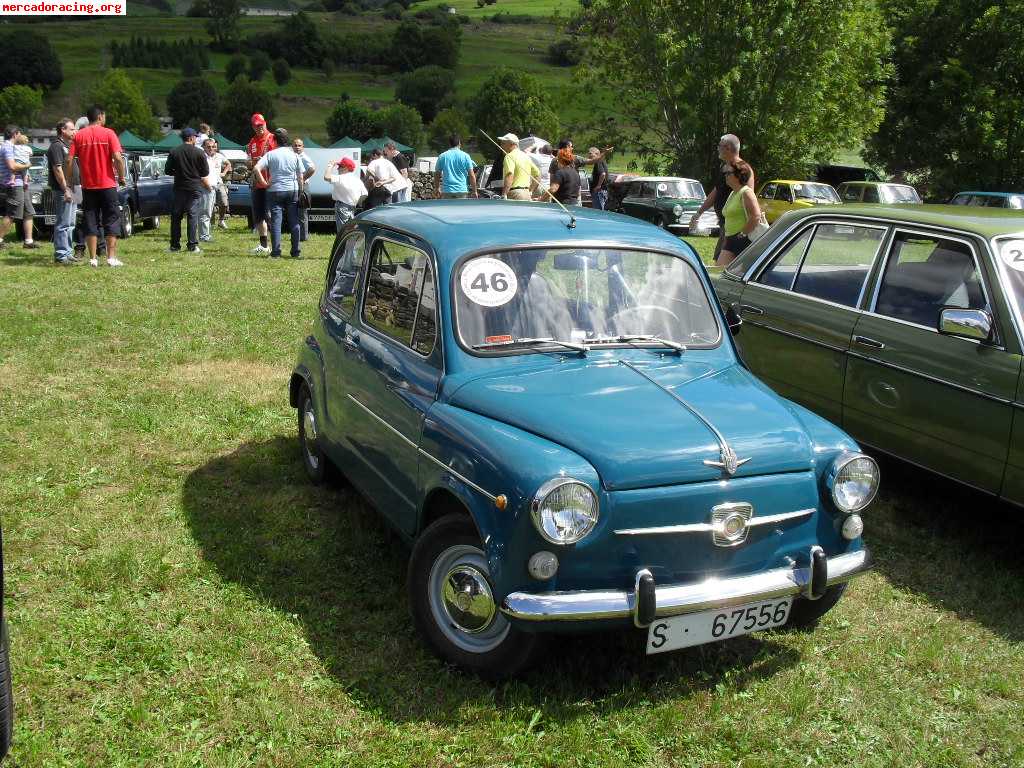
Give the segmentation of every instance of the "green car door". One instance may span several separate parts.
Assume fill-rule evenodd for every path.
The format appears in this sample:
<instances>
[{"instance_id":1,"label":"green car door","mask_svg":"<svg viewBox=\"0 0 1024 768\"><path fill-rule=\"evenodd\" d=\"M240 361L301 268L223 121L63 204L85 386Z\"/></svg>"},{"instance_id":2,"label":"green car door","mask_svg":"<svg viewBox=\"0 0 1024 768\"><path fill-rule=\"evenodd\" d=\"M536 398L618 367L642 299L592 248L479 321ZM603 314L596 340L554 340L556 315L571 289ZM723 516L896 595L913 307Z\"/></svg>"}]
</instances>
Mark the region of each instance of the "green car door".
<instances>
[{"instance_id":1,"label":"green car door","mask_svg":"<svg viewBox=\"0 0 1024 768\"><path fill-rule=\"evenodd\" d=\"M784 238L745 285L738 304L745 327L738 339L744 358L753 372L784 396L802 404L834 422L840 424L847 352L854 327L861 315L859 308L868 278L886 232L887 226L823 218L805 220L788 238Z\"/></svg>"},{"instance_id":2,"label":"green car door","mask_svg":"<svg viewBox=\"0 0 1024 768\"><path fill-rule=\"evenodd\" d=\"M621 205L625 214L648 221L660 220L656 206L656 195L654 182L632 182L628 190L627 194L623 199Z\"/></svg>"},{"instance_id":3,"label":"green car door","mask_svg":"<svg viewBox=\"0 0 1024 768\"><path fill-rule=\"evenodd\" d=\"M896 227L868 308L858 319L852 337L844 396L843 425L859 440L917 464L993 493L1001 492L1022 358L991 272L986 260L988 247L979 239L947 233ZM976 339L946 323L952 310L988 321L992 329L989 339Z\"/></svg>"}]
</instances>

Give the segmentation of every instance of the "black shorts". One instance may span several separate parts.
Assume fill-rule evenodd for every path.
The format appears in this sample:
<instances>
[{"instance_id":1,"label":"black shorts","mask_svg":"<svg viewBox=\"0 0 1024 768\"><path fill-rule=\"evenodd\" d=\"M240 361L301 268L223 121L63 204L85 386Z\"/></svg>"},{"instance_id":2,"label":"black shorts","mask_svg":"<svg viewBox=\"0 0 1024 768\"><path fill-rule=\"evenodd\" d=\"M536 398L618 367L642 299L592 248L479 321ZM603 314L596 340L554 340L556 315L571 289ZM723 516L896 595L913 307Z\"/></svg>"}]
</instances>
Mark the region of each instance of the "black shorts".
<instances>
[{"instance_id":1,"label":"black shorts","mask_svg":"<svg viewBox=\"0 0 1024 768\"><path fill-rule=\"evenodd\" d=\"M118 188L102 189L84 189L82 203L84 235L89 236L99 236L101 227L105 236L121 236L121 217L119 203Z\"/></svg>"},{"instance_id":2,"label":"black shorts","mask_svg":"<svg viewBox=\"0 0 1024 768\"><path fill-rule=\"evenodd\" d=\"M734 256L738 256L746 247L750 245L750 241L749 237L741 232L731 236L726 237L723 245L723 249L731 252Z\"/></svg>"},{"instance_id":3,"label":"black shorts","mask_svg":"<svg viewBox=\"0 0 1024 768\"><path fill-rule=\"evenodd\" d=\"M2 215L13 220L23 220L27 218L31 218L36 214L31 201L31 192L22 186L3 187L3 211Z\"/></svg>"},{"instance_id":4,"label":"black shorts","mask_svg":"<svg viewBox=\"0 0 1024 768\"><path fill-rule=\"evenodd\" d=\"M264 221L268 220L269 213L267 205L267 189L263 188L251 187L251 199L253 218L254 222Z\"/></svg>"}]
</instances>

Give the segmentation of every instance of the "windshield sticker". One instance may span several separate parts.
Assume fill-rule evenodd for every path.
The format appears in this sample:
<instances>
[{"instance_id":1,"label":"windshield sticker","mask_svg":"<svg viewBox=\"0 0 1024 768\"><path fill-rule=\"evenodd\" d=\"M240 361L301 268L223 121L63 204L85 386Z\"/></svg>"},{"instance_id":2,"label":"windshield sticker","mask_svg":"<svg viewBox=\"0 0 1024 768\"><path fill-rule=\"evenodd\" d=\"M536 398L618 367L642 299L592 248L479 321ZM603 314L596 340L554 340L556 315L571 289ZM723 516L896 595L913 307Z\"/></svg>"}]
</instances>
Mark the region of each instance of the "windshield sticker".
<instances>
[{"instance_id":1,"label":"windshield sticker","mask_svg":"<svg viewBox=\"0 0 1024 768\"><path fill-rule=\"evenodd\" d=\"M1011 268L1019 272L1024 272L1024 240L1015 239L1002 242L1000 248L1000 256L1003 262Z\"/></svg>"},{"instance_id":2,"label":"windshield sticker","mask_svg":"<svg viewBox=\"0 0 1024 768\"><path fill-rule=\"evenodd\" d=\"M494 335L484 337L484 343L488 344L509 343L513 343L513 336L509 335Z\"/></svg>"},{"instance_id":3,"label":"windshield sticker","mask_svg":"<svg viewBox=\"0 0 1024 768\"><path fill-rule=\"evenodd\" d=\"M462 271L460 283L463 294L477 305L488 307L498 307L507 304L517 293L518 283L515 273L509 265L495 258L485 257L476 259L466 265Z\"/></svg>"}]
</instances>

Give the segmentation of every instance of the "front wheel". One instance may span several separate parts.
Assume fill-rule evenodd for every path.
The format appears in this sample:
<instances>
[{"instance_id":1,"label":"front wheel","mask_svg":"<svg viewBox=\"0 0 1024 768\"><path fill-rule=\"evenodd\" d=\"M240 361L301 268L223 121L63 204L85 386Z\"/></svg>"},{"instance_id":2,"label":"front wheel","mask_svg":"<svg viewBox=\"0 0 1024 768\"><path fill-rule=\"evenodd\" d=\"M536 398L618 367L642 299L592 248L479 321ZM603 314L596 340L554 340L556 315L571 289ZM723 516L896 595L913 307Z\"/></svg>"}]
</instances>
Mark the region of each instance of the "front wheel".
<instances>
[{"instance_id":1,"label":"front wheel","mask_svg":"<svg viewBox=\"0 0 1024 768\"><path fill-rule=\"evenodd\" d=\"M804 598L798 598L794 600L786 626L790 628L812 628L817 625L821 618L837 604L847 588L847 583L841 583L828 588L818 600L811 600Z\"/></svg>"},{"instance_id":2,"label":"front wheel","mask_svg":"<svg viewBox=\"0 0 1024 768\"><path fill-rule=\"evenodd\" d=\"M471 520L463 515L447 515L429 526L416 542L409 564L408 588L413 617L418 630L436 655L454 665L488 679L497 679L516 675L530 666L540 646L540 636L514 628L498 609L485 555L477 532Z\"/></svg>"},{"instance_id":3,"label":"front wheel","mask_svg":"<svg viewBox=\"0 0 1024 768\"><path fill-rule=\"evenodd\" d=\"M121 238L129 238L132 236L134 229L134 218L133 213L130 207L123 207L120 209L121 217Z\"/></svg>"},{"instance_id":4,"label":"front wheel","mask_svg":"<svg viewBox=\"0 0 1024 768\"><path fill-rule=\"evenodd\" d=\"M9 652L9 638L6 620L0 626L0 761L7 755L12 741L13 733L14 707Z\"/></svg>"}]
</instances>

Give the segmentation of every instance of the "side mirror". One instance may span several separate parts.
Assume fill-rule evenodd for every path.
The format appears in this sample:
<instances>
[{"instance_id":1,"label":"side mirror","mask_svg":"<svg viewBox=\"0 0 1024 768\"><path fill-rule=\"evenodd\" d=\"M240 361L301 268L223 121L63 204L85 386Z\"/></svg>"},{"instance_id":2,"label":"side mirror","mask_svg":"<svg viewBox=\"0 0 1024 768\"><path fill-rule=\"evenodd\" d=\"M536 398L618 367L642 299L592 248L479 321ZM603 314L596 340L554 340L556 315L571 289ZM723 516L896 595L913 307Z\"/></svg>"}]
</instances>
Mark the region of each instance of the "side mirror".
<instances>
[{"instance_id":1,"label":"side mirror","mask_svg":"<svg viewBox=\"0 0 1024 768\"><path fill-rule=\"evenodd\" d=\"M598 265L597 258L591 255L584 255L573 253L563 253L554 254L553 266L555 270L576 271L574 270L581 269L585 266L589 269L596 269Z\"/></svg>"},{"instance_id":2,"label":"side mirror","mask_svg":"<svg viewBox=\"0 0 1024 768\"><path fill-rule=\"evenodd\" d=\"M980 341L988 341L992 334L992 319L988 311L972 309L945 308L941 311L938 330L942 334Z\"/></svg>"},{"instance_id":3,"label":"side mirror","mask_svg":"<svg viewBox=\"0 0 1024 768\"><path fill-rule=\"evenodd\" d=\"M728 326L732 335L735 336L739 335L743 322L742 318L735 306L731 305L725 308L725 315Z\"/></svg>"}]
</instances>

